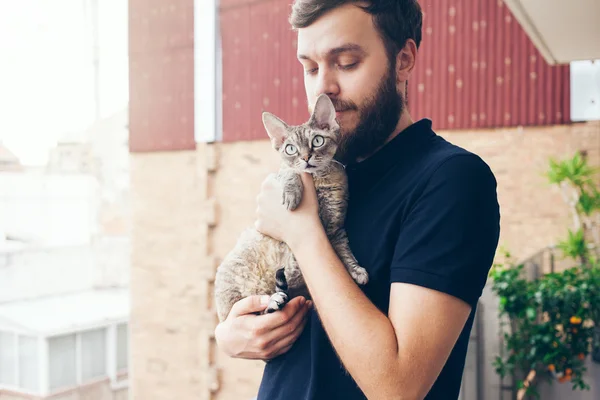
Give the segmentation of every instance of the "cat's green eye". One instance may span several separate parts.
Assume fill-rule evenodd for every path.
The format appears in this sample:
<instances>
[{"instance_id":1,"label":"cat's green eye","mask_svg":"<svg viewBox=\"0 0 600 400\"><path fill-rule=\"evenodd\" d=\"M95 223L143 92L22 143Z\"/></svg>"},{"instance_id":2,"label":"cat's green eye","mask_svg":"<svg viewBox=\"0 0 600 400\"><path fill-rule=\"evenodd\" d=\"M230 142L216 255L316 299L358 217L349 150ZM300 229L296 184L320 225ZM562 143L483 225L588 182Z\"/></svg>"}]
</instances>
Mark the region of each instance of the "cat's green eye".
<instances>
[{"instance_id":1,"label":"cat's green eye","mask_svg":"<svg viewBox=\"0 0 600 400\"><path fill-rule=\"evenodd\" d=\"M315 147L319 147L323 145L324 144L324 140L323 136L317 135L313 138L312 143L312 145Z\"/></svg>"},{"instance_id":2,"label":"cat's green eye","mask_svg":"<svg viewBox=\"0 0 600 400\"><path fill-rule=\"evenodd\" d=\"M290 144L287 144L285 148L285 152L289 155L295 155L293 154L297 153L297 149L294 145Z\"/></svg>"}]
</instances>

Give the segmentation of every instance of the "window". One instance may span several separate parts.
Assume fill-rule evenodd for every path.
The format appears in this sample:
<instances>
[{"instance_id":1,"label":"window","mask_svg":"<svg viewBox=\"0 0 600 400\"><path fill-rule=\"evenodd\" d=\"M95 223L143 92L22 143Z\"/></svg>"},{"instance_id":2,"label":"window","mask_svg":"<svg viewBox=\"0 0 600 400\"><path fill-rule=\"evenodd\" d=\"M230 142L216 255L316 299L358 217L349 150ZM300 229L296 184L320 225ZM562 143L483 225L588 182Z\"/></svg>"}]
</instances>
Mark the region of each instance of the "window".
<instances>
[{"instance_id":1,"label":"window","mask_svg":"<svg viewBox=\"0 0 600 400\"><path fill-rule=\"evenodd\" d=\"M77 383L76 341L76 334L52 337L48 339L49 387L53 390L65 387L75 386Z\"/></svg>"},{"instance_id":2,"label":"window","mask_svg":"<svg viewBox=\"0 0 600 400\"><path fill-rule=\"evenodd\" d=\"M82 380L85 382L97 378L103 377L107 375L106 360L106 329L99 329L81 333L81 354Z\"/></svg>"},{"instance_id":3,"label":"window","mask_svg":"<svg viewBox=\"0 0 600 400\"><path fill-rule=\"evenodd\" d=\"M108 379L109 375L115 383L121 383L114 379L117 373L127 373L129 351L128 322L107 326L91 330L74 332L51 337L33 337L14 332L0 331L0 387L5 386L13 390L20 390L35 394L51 393L67 389L71 389L99 379Z\"/></svg>"},{"instance_id":4,"label":"window","mask_svg":"<svg viewBox=\"0 0 600 400\"><path fill-rule=\"evenodd\" d=\"M37 392L39 389L39 369L38 340L36 337L20 336L18 337L19 369L19 387L32 392Z\"/></svg>"},{"instance_id":5,"label":"window","mask_svg":"<svg viewBox=\"0 0 600 400\"><path fill-rule=\"evenodd\" d=\"M571 81L570 94L571 116L571 121L583 121L600 120L600 60L582 60L570 62L570 77Z\"/></svg>"},{"instance_id":6,"label":"window","mask_svg":"<svg viewBox=\"0 0 600 400\"><path fill-rule=\"evenodd\" d=\"M117 343L116 348L117 356L116 354L117 366L117 371L127 370L128 366L128 324L124 323L117 326Z\"/></svg>"},{"instance_id":7,"label":"window","mask_svg":"<svg viewBox=\"0 0 600 400\"><path fill-rule=\"evenodd\" d=\"M6 385L17 386L16 377L15 361L16 349L16 335L5 332L0 332L0 385Z\"/></svg>"}]
</instances>

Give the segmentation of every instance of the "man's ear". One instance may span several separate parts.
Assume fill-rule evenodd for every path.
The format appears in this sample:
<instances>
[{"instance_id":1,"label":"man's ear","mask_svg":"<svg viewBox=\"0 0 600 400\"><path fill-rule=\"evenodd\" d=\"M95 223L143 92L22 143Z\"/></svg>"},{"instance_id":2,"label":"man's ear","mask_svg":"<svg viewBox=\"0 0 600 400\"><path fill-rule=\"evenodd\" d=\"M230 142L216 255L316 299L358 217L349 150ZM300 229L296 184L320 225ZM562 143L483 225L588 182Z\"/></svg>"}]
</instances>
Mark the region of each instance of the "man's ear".
<instances>
[{"instance_id":1,"label":"man's ear","mask_svg":"<svg viewBox=\"0 0 600 400\"><path fill-rule=\"evenodd\" d=\"M396 83L398 91L404 93L406 83L411 76L415 66L417 51L416 44L413 39L408 39L405 45L398 53L396 57Z\"/></svg>"}]
</instances>

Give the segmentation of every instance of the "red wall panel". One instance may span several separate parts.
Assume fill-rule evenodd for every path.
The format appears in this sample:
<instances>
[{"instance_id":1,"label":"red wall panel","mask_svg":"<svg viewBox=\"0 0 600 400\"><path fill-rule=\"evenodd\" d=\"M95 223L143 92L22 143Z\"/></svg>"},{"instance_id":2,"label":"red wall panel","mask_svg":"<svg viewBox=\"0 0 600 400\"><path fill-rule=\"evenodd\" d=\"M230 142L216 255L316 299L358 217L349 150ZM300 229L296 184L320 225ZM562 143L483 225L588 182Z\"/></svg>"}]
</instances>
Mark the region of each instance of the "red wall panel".
<instances>
[{"instance_id":1,"label":"red wall panel","mask_svg":"<svg viewBox=\"0 0 600 400\"><path fill-rule=\"evenodd\" d=\"M304 93L302 67L296 62L296 34L291 30L287 20L290 5L280 0L260 0L236 6L229 6L221 9L220 18L222 45L223 79L223 140L229 141L266 138L266 133L262 124L261 116L262 110L267 110L286 119L290 123L299 123L306 119L307 111L306 97Z\"/></svg>"},{"instance_id":2,"label":"red wall panel","mask_svg":"<svg viewBox=\"0 0 600 400\"><path fill-rule=\"evenodd\" d=\"M568 123L570 115L569 104L569 66L548 66L521 27L501 0L434 0L421 2L424 11L423 40L418 56L416 72L409 85L409 99L411 103L411 113L414 118L429 117L433 119L436 129L467 129L524 125L542 125ZM424 77L419 71L425 71Z\"/></svg>"},{"instance_id":3,"label":"red wall panel","mask_svg":"<svg viewBox=\"0 0 600 400\"><path fill-rule=\"evenodd\" d=\"M182 150L195 149L194 128L194 5L193 0L129 0L129 46L130 68L129 73L130 95L130 137L129 144L131 152Z\"/></svg>"},{"instance_id":4,"label":"red wall panel","mask_svg":"<svg viewBox=\"0 0 600 400\"><path fill-rule=\"evenodd\" d=\"M409 84L409 105L413 118L429 117L433 120L435 129L472 129L490 127L557 124L569 122L569 66L548 66L501 0L422 0L421 4L424 12L423 38L414 75ZM222 0L220 13L223 55L223 137L225 141L258 139L266 136L261 121L261 111L267 110L275 113L291 123L299 123L307 118L306 103L301 65L295 60L296 42L287 20L291 2L287 0Z\"/></svg>"}]
</instances>

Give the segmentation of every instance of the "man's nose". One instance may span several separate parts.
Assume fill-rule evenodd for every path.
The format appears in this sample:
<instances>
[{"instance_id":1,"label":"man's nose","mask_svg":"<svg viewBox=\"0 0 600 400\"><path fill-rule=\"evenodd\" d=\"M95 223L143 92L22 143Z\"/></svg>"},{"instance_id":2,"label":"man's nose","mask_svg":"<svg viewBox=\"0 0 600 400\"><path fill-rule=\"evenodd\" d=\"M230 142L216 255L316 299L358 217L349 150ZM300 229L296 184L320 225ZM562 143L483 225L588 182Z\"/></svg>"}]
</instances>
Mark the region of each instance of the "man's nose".
<instances>
[{"instance_id":1,"label":"man's nose","mask_svg":"<svg viewBox=\"0 0 600 400\"><path fill-rule=\"evenodd\" d=\"M322 94L326 94L330 97L336 97L339 93L339 85L336 78L334 73L331 71L324 70L326 71L320 70L318 77L318 81L316 87L316 91L315 96L317 97Z\"/></svg>"}]
</instances>

